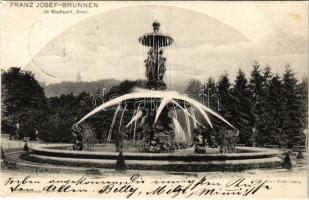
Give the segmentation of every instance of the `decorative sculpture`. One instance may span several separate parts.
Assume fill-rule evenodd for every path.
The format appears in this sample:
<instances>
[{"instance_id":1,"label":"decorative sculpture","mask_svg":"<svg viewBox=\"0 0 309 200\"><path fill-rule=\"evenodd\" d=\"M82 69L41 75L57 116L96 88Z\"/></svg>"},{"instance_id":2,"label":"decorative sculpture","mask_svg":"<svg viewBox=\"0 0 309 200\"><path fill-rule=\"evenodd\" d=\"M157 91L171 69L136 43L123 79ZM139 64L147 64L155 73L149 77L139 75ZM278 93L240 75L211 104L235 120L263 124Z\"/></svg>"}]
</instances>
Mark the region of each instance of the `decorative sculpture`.
<instances>
[{"instance_id":1,"label":"decorative sculpture","mask_svg":"<svg viewBox=\"0 0 309 200\"><path fill-rule=\"evenodd\" d=\"M165 73L166 70L165 65L166 59L167 58L163 57L163 50L162 47L159 51L159 65L158 63L159 67L159 80L163 81L163 77Z\"/></svg>"},{"instance_id":2,"label":"decorative sculpture","mask_svg":"<svg viewBox=\"0 0 309 200\"><path fill-rule=\"evenodd\" d=\"M220 153L235 152L236 150L236 145L239 134L239 131L237 129L231 130L222 129L219 133L220 135Z\"/></svg>"},{"instance_id":3,"label":"decorative sculpture","mask_svg":"<svg viewBox=\"0 0 309 200\"><path fill-rule=\"evenodd\" d=\"M78 126L77 125L72 127L72 136L73 150L82 151L83 149L83 144L82 133L82 129Z\"/></svg>"},{"instance_id":4,"label":"decorative sculpture","mask_svg":"<svg viewBox=\"0 0 309 200\"><path fill-rule=\"evenodd\" d=\"M164 53L163 47L169 46L173 43L173 39L170 37L159 32L160 24L159 22L154 22L153 25L153 30L155 30L151 33L145 34L141 37L140 36L139 41L142 45L150 47L149 51L148 52L148 58L144 61L146 69L146 74L145 74L148 80L148 81L147 85L148 89L162 90L166 89L166 85L163 80L166 69L165 65L166 59L167 58L163 57L163 51Z\"/></svg>"}]
</instances>

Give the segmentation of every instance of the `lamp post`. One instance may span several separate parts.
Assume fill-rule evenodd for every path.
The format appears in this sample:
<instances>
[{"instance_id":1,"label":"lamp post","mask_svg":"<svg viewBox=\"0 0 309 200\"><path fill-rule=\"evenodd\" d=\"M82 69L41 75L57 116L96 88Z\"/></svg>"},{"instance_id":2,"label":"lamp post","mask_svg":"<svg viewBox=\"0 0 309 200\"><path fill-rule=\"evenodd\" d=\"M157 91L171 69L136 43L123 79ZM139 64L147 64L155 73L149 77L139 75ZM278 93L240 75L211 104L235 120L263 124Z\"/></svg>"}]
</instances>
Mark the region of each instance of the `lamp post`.
<instances>
[{"instance_id":1,"label":"lamp post","mask_svg":"<svg viewBox=\"0 0 309 200\"><path fill-rule=\"evenodd\" d=\"M256 128L254 126L252 129L253 136L252 134L253 147L255 147L256 146L255 141L256 132Z\"/></svg>"},{"instance_id":2,"label":"lamp post","mask_svg":"<svg viewBox=\"0 0 309 200\"><path fill-rule=\"evenodd\" d=\"M17 141L18 137L20 125L19 123L16 123L16 139Z\"/></svg>"},{"instance_id":3,"label":"lamp post","mask_svg":"<svg viewBox=\"0 0 309 200\"><path fill-rule=\"evenodd\" d=\"M220 104L220 95L218 94L214 94L210 97L216 97L217 99L217 110L220 111L221 111Z\"/></svg>"},{"instance_id":4,"label":"lamp post","mask_svg":"<svg viewBox=\"0 0 309 200\"><path fill-rule=\"evenodd\" d=\"M207 104L208 108L210 105L210 98L216 97L217 99L217 110L220 111L221 111L221 105L220 107L221 101L220 97L221 98L219 94L214 94L210 95L210 92L211 88L208 88L207 90L207 94L205 94L205 89L206 91L205 84L202 90L202 93L198 95L201 96L202 96L202 103L205 104L204 97L205 96L207 96Z\"/></svg>"},{"instance_id":5,"label":"lamp post","mask_svg":"<svg viewBox=\"0 0 309 200\"><path fill-rule=\"evenodd\" d=\"M259 95L255 94L253 96L255 100L255 104L253 106L253 113L256 113L254 114L255 120L254 127L252 128L253 136L252 134L253 147L257 146L256 145L255 143L256 141L257 125L258 119L259 121L259 116L257 112L257 107L259 103Z\"/></svg>"},{"instance_id":6,"label":"lamp post","mask_svg":"<svg viewBox=\"0 0 309 200\"><path fill-rule=\"evenodd\" d=\"M35 128L35 138L37 142L39 138L39 133L37 128Z\"/></svg>"},{"instance_id":7,"label":"lamp post","mask_svg":"<svg viewBox=\"0 0 309 200\"><path fill-rule=\"evenodd\" d=\"M306 151L307 153L308 145L308 129L304 129L303 132L305 135L305 145Z\"/></svg>"},{"instance_id":8,"label":"lamp post","mask_svg":"<svg viewBox=\"0 0 309 200\"><path fill-rule=\"evenodd\" d=\"M207 105L209 108L210 100L210 88L208 88L207 91Z\"/></svg>"}]
</instances>

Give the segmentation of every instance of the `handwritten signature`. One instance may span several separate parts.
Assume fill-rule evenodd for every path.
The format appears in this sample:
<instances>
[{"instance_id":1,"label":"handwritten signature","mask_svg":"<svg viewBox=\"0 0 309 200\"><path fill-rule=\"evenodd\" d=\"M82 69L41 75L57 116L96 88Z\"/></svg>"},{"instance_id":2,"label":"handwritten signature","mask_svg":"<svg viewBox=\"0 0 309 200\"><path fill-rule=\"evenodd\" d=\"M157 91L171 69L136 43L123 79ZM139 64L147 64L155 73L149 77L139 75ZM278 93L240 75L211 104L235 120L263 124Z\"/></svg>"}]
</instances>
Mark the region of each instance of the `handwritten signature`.
<instances>
[{"instance_id":1,"label":"handwritten signature","mask_svg":"<svg viewBox=\"0 0 309 200\"><path fill-rule=\"evenodd\" d=\"M4 186L7 186L12 193L19 192L57 193L83 193L92 192L101 195L107 195L111 194L118 195L123 195L127 198L134 196L168 196L172 198L179 197L192 198L196 196L245 196L254 195L259 191L268 191L272 189L271 183L264 179L258 179L238 178L226 181L225 182L208 179L206 176L199 178L183 180L151 180L146 181L143 177L138 174L135 174L120 181L113 180L109 177L95 177L97 178L83 176L77 179L61 179L39 180L36 178L29 175L22 178L14 177L10 177L5 181Z\"/></svg>"}]
</instances>

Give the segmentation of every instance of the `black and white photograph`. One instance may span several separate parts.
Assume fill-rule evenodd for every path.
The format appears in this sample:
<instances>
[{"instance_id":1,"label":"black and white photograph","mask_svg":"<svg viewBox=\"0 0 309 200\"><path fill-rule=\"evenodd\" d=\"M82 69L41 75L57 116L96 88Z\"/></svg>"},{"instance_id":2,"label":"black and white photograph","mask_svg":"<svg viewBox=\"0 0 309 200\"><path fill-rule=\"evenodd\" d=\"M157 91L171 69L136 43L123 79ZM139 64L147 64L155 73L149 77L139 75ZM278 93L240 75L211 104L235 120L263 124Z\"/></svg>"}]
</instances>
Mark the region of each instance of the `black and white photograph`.
<instances>
[{"instance_id":1,"label":"black and white photograph","mask_svg":"<svg viewBox=\"0 0 309 200\"><path fill-rule=\"evenodd\" d=\"M64 198L171 199L307 199L308 186L308 1L44 1L12 1L1 1L1 143L0 198L17 197L39 198L43 197Z\"/></svg>"}]
</instances>

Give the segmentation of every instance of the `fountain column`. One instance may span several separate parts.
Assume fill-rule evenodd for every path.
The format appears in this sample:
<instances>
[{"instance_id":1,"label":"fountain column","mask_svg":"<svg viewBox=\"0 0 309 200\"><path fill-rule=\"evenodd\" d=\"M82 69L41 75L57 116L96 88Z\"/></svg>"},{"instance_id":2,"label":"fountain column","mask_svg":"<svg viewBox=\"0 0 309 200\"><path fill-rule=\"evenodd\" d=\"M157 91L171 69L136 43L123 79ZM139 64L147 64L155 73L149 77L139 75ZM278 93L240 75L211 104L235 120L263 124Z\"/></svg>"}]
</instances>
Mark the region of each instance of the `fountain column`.
<instances>
[{"instance_id":1,"label":"fountain column","mask_svg":"<svg viewBox=\"0 0 309 200\"><path fill-rule=\"evenodd\" d=\"M139 38L139 42L141 45L149 47L147 59L144 61L146 70L145 76L147 77L146 88L152 90L164 90L167 88L165 83L163 79L166 69L165 65L166 59L163 55L164 55L164 47L170 46L174 42L171 37L160 32L160 23L156 21L152 24L153 28L153 32L144 34ZM154 121L159 102L154 102L153 104L157 106L153 110L152 107L152 101L145 110L144 113L147 113L147 120L150 127L145 127L145 131L150 137L150 144L154 139L155 135L156 135L160 132L167 131L171 130L170 124L173 122L168 114L169 110L165 107L159 118L159 123L154 123Z\"/></svg>"},{"instance_id":2,"label":"fountain column","mask_svg":"<svg viewBox=\"0 0 309 200\"><path fill-rule=\"evenodd\" d=\"M163 56L164 50L163 48L169 46L173 43L173 39L170 36L162 34L159 29L160 29L160 24L159 22L155 22L151 25L153 26L153 31L154 32L145 34L139 38L139 43L150 48L148 52L148 56L146 60L145 59L146 75L147 81L146 85L148 89L159 90L164 90L166 89L166 85L163 79L165 71L165 64L166 58Z\"/></svg>"}]
</instances>

